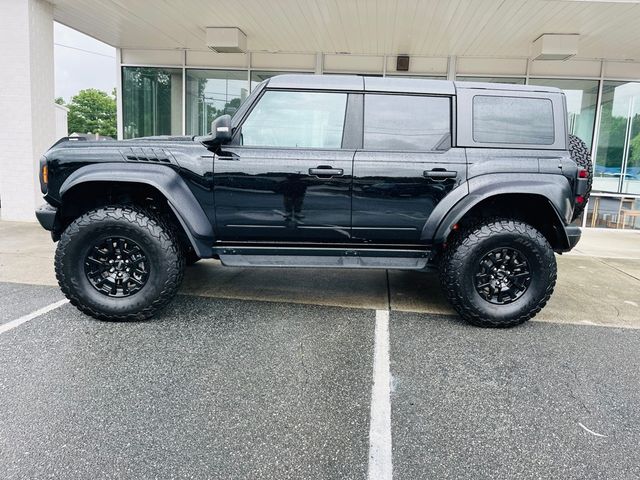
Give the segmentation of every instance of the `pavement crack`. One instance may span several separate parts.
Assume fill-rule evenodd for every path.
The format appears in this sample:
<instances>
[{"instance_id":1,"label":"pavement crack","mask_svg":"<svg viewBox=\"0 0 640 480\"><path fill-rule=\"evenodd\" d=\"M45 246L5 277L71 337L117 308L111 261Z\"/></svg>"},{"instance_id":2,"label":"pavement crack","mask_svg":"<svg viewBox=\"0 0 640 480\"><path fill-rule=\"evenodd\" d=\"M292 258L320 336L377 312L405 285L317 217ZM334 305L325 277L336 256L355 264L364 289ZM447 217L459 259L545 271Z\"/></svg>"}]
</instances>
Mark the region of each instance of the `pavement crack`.
<instances>
[{"instance_id":1,"label":"pavement crack","mask_svg":"<svg viewBox=\"0 0 640 480\"><path fill-rule=\"evenodd\" d=\"M640 281L640 278L625 271L605 261L604 259L595 257L597 261L608 267L613 269L637 281Z\"/></svg>"},{"instance_id":2,"label":"pavement crack","mask_svg":"<svg viewBox=\"0 0 640 480\"><path fill-rule=\"evenodd\" d=\"M574 379L575 377L575 382L567 381L565 384L568 390L569 396L582 406L583 409L590 415L592 415L592 411L587 405L581 395L574 390L575 387L579 388L581 382L576 371L567 364L563 364L564 368L573 374ZM571 384L574 383L574 385Z\"/></svg>"}]
</instances>

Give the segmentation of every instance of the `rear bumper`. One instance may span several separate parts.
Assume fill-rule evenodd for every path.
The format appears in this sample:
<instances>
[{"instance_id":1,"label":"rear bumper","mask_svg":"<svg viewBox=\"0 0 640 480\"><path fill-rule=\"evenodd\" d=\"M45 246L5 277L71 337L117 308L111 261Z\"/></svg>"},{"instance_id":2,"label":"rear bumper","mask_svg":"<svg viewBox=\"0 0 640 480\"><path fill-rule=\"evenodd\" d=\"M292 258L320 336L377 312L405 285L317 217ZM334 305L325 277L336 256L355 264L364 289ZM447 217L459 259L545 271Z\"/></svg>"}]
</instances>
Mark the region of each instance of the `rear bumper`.
<instances>
[{"instance_id":1,"label":"rear bumper","mask_svg":"<svg viewBox=\"0 0 640 480\"><path fill-rule=\"evenodd\" d=\"M58 209L48 204L43 204L37 209L35 213L37 219L43 228L49 231L53 231L54 229Z\"/></svg>"}]
</instances>

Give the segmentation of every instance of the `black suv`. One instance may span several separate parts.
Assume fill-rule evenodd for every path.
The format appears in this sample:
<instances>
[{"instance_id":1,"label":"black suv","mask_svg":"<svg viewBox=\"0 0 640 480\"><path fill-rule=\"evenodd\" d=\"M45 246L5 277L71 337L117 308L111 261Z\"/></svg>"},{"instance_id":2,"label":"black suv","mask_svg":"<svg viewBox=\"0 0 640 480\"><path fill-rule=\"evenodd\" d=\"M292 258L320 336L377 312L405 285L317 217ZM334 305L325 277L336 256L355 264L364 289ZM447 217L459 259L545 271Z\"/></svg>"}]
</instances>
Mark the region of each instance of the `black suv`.
<instances>
[{"instance_id":1,"label":"black suv","mask_svg":"<svg viewBox=\"0 0 640 480\"><path fill-rule=\"evenodd\" d=\"M566 252L576 245L581 231L571 224L583 210L591 185L591 165L587 148L578 138L568 135L565 95L553 88L414 79L344 76L282 75L260 83L232 117L223 115L212 122L212 134L199 137L150 137L117 142L59 141L42 157L40 181L46 204L37 211L38 219L58 243L54 267L63 293L82 311L103 320L145 319L169 302L179 288L185 265L203 258L218 258L225 266L414 269L439 268L443 289L460 316L476 325L502 327L517 325L533 317L548 301L556 281L555 252Z\"/></svg>"}]
</instances>

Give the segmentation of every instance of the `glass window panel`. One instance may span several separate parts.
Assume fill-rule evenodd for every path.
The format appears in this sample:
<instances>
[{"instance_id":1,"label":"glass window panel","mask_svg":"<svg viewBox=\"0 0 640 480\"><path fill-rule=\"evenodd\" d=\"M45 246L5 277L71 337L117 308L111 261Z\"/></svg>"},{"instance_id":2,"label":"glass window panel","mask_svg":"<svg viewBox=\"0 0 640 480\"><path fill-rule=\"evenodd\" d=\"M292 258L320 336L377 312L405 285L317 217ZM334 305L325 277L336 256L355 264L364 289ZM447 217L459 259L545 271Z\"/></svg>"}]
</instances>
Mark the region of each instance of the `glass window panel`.
<instances>
[{"instance_id":1,"label":"glass window panel","mask_svg":"<svg viewBox=\"0 0 640 480\"><path fill-rule=\"evenodd\" d=\"M589 200L587 212L586 226L591 227L619 229L631 229L640 230L640 199L632 197L618 197L599 195L592 195Z\"/></svg>"},{"instance_id":2,"label":"glass window panel","mask_svg":"<svg viewBox=\"0 0 640 480\"><path fill-rule=\"evenodd\" d=\"M477 82L493 83L516 84L525 85L525 78L515 77L487 77L465 76L456 76L456 81Z\"/></svg>"},{"instance_id":3,"label":"glass window panel","mask_svg":"<svg viewBox=\"0 0 640 480\"><path fill-rule=\"evenodd\" d=\"M629 95L628 124L628 144L626 148L626 160L622 177L622 193L640 194L640 83L629 84L627 95Z\"/></svg>"},{"instance_id":4,"label":"glass window panel","mask_svg":"<svg viewBox=\"0 0 640 480\"><path fill-rule=\"evenodd\" d=\"M594 189L601 191L619 192L621 187L624 193L640 193L640 120L639 116L640 102L640 83L605 81L603 85L601 112L601 117L595 161Z\"/></svg>"},{"instance_id":5,"label":"glass window panel","mask_svg":"<svg viewBox=\"0 0 640 480\"><path fill-rule=\"evenodd\" d=\"M566 96L568 116L568 124L569 132L581 138L586 144L589 149L591 149L594 127L598 89L598 80L549 79L545 79L537 78L528 80L530 85L536 85L554 87L562 89Z\"/></svg>"},{"instance_id":6,"label":"glass window panel","mask_svg":"<svg viewBox=\"0 0 640 480\"><path fill-rule=\"evenodd\" d=\"M477 95L473 99L473 140L480 143L530 144L549 145L554 143L554 128L552 103L549 99Z\"/></svg>"},{"instance_id":7,"label":"glass window panel","mask_svg":"<svg viewBox=\"0 0 640 480\"><path fill-rule=\"evenodd\" d=\"M292 147L305 148L341 148L347 95L342 93L275 91L267 91L255 106L242 126L242 144L248 146Z\"/></svg>"},{"instance_id":8,"label":"glass window panel","mask_svg":"<svg viewBox=\"0 0 640 480\"><path fill-rule=\"evenodd\" d=\"M450 99L441 97L366 94L365 99L364 142L364 148L371 150L411 150L416 151L443 150L451 147L450 124Z\"/></svg>"},{"instance_id":9,"label":"glass window panel","mask_svg":"<svg viewBox=\"0 0 640 480\"><path fill-rule=\"evenodd\" d=\"M291 74L309 74L309 72L302 72L280 71L267 71L251 70L251 91L260 83L265 80L274 76L280 75Z\"/></svg>"},{"instance_id":10,"label":"glass window panel","mask_svg":"<svg viewBox=\"0 0 640 480\"><path fill-rule=\"evenodd\" d=\"M141 67L123 67L122 71L123 105L123 134L125 139L145 136L160 135L180 135L182 131L182 69L176 69Z\"/></svg>"},{"instance_id":11,"label":"glass window panel","mask_svg":"<svg viewBox=\"0 0 640 480\"><path fill-rule=\"evenodd\" d=\"M221 70L198 70L188 69L186 75L186 132L191 135L205 135L211 131L211 122L216 118L225 114L233 115L248 95L248 80L246 71L233 70L229 71Z\"/></svg>"}]
</instances>

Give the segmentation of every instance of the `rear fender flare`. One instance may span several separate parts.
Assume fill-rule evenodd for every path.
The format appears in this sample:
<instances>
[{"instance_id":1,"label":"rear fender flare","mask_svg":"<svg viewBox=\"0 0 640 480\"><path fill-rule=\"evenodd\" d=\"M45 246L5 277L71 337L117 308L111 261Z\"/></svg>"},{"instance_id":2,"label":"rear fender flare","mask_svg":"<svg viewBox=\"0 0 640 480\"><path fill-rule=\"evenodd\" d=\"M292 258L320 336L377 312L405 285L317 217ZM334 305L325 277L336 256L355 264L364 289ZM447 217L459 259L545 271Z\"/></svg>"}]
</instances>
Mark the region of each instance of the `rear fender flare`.
<instances>
[{"instance_id":1,"label":"rear fender flare","mask_svg":"<svg viewBox=\"0 0 640 480\"><path fill-rule=\"evenodd\" d=\"M166 199L170 207L178 219L193 248L201 258L212 257L212 246L214 242L214 235L211 223L200 205L184 181L177 172L168 166L148 164L142 165L119 163L115 169L113 163L103 163L84 166L74 172L65 180L60 189L60 197L64 199L64 194L75 186L89 182L140 183L149 185L159 191Z\"/></svg>"},{"instance_id":2,"label":"rear fender flare","mask_svg":"<svg viewBox=\"0 0 640 480\"><path fill-rule=\"evenodd\" d=\"M527 174L525 178L520 174L491 174L472 178L468 183L469 193L464 196L458 195L449 199L450 194L436 207L424 226L421 236L421 240L428 243L439 244L445 242L453 226L461 220L467 212L479 203L489 198L506 194L536 195L545 199L550 203L557 216L556 220L563 226L569 225L573 209L572 204L572 191L568 179L561 175L535 174Z\"/></svg>"}]
</instances>

